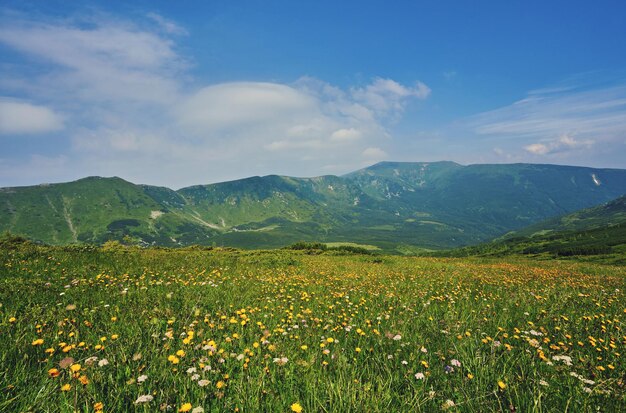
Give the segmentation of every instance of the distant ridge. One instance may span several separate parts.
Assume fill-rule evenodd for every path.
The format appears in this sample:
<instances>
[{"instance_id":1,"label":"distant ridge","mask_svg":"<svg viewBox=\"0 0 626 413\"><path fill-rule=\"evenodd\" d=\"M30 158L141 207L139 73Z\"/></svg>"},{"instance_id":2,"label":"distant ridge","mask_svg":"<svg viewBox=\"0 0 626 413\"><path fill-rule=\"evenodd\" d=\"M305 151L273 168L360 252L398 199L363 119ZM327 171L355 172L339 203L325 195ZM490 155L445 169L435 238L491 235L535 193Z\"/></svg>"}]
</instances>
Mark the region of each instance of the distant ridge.
<instances>
[{"instance_id":1,"label":"distant ridge","mask_svg":"<svg viewBox=\"0 0 626 413\"><path fill-rule=\"evenodd\" d=\"M483 242L547 219L605 203L626 193L626 170L538 164L480 164L464 166L453 162L381 162L342 176L329 175L310 178L297 178L277 175L259 176L208 185L195 185L178 190L148 185L137 185L120 178L87 177L72 182L0 189L0 229L52 244L99 243L116 240L143 245L177 246L194 244L260 248L281 247L297 241L352 242L374 245L389 251L405 252L456 247Z\"/></svg>"}]
</instances>

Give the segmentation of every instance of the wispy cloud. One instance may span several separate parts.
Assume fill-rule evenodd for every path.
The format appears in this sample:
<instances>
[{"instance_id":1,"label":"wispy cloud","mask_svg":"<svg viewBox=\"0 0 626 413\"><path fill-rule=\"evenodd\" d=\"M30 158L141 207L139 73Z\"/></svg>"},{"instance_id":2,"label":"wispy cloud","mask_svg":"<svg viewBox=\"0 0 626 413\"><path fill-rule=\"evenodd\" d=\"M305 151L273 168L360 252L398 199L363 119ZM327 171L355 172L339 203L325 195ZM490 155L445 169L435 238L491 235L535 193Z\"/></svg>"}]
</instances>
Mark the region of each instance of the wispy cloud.
<instances>
[{"instance_id":1,"label":"wispy cloud","mask_svg":"<svg viewBox=\"0 0 626 413\"><path fill-rule=\"evenodd\" d=\"M538 90L529 93L527 97L511 105L477 115L469 120L468 124L476 134L518 141L519 147L534 155L550 155L573 151L588 150L593 144L598 144L623 141L626 133L626 84L620 83L607 86L590 88L582 85L568 85Z\"/></svg>"},{"instance_id":2,"label":"wispy cloud","mask_svg":"<svg viewBox=\"0 0 626 413\"><path fill-rule=\"evenodd\" d=\"M0 97L0 135L40 134L59 130L63 128L63 121L61 116L50 109L46 107L25 102L16 101L12 99L4 99Z\"/></svg>"}]
</instances>

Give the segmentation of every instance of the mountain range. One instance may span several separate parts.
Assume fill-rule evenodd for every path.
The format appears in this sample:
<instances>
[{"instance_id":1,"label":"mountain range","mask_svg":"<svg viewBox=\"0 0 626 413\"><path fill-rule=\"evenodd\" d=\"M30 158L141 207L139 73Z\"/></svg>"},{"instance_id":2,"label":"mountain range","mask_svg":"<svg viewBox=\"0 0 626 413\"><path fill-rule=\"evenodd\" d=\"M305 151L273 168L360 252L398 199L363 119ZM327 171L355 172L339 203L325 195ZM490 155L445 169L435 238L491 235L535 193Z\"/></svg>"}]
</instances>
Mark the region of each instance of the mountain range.
<instances>
[{"instance_id":1,"label":"mountain range","mask_svg":"<svg viewBox=\"0 0 626 413\"><path fill-rule=\"evenodd\" d=\"M72 182L21 187L0 188L0 231L8 231L50 244L103 243L109 240L121 240L142 245L179 246L196 244L253 248L276 248L299 241L350 242L372 245L388 251L406 252L419 250L452 248L484 242L542 221L608 202L626 193L626 170L538 164L482 164L464 166L453 162L382 162L346 175L300 178L272 175L172 190L164 187L134 184L119 178L89 177Z\"/></svg>"}]
</instances>

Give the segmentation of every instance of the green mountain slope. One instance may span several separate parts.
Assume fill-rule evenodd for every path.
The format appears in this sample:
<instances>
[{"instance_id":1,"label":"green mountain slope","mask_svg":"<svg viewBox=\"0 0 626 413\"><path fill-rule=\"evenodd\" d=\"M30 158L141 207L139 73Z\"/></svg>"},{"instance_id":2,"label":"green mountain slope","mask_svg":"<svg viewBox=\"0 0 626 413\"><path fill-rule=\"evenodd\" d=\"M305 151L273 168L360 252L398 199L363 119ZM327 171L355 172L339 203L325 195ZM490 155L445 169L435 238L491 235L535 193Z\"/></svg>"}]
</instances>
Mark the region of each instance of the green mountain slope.
<instances>
[{"instance_id":1,"label":"green mountain slope","mask_svg":"<svg viewBox=\"0 0 626 413\"><path fill-rule=\"evenodd\" d=\"M606 202L626 193L626 170L526 164L464 166L451 162L419 163L384 162L343 176L324 176L312 178L296 178L272 175L214 184L193 186L175 191L167 188L133 184L118 178L87 178L69 183L0 189L0 228L52 244L80 242L100 243L112 239L129 241L142 244L167 246L196 244L262 248L283 246L297 241L352 242L375 245L387 250L420 248L437 249L475 244L546 219Z\"/></svg>"},{"instance_id":2,"label":"green mountain slope","mask_svg":"<svg viewBox=\"0 0 626 413\"><path fill-rule=\"evenodd\" d=\"M626 253L626 195L604 204L596 207L585 209L563 216L545 221L507 234L491 242L440 253L449 256L488 255L508 255L512 254L529 255L568 256L589 256L594 255L613 256L622 261Z\"/></svg>"}]
</instances>

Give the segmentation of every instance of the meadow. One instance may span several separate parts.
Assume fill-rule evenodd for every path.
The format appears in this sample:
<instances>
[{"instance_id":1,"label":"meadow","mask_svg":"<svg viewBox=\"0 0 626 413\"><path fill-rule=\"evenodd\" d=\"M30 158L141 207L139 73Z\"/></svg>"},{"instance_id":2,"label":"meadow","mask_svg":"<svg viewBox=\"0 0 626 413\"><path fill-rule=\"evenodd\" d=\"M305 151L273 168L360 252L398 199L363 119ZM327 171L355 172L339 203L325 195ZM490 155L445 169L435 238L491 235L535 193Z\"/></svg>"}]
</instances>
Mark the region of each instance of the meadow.
<instances>
[{"instance_id":1,"label":"meadow","mask_svg":"<svg viewBox=\"0 0 626 413\"><path fill-rule=\"evenodd\" d=\"M626 411L626 379L623 366L626 271L624 267L567 261L518 259L426 258L353 254L343 251L245 251L207 248L159 249L36 246L28 243L5 243L0 252L0 411L15 412L204 412L404 412L413 411L503 412Z\"/></svg>"}]
</instances>

